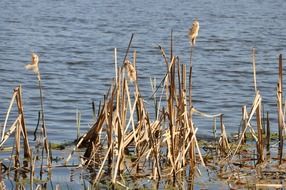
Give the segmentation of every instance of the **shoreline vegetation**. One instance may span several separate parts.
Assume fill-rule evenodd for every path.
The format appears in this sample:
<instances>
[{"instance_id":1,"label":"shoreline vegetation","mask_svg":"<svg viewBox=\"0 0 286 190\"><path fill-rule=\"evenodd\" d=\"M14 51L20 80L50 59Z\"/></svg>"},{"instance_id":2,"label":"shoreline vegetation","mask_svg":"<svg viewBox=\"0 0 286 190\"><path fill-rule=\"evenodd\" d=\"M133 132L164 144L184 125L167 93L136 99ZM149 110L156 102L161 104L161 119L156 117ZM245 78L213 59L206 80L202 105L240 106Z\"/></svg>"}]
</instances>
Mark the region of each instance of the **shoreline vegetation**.
<instances>
[{"instance_id":1,"label":"shoreline vegetation","mask_svg":"<svg viewBox=\"0 0 286 190\"><path fill-rule=\"evenodd\" d=\"M165 188L173 189L177 188L184 189L206 188L219 180L228 189L247 188L282 188L286 186L283 179L286 177L283 141L285 132L285 119L286 109L283 97L283 75L282 54L278 62L277 103L278 135L271 134L268 112L265 117L262 108L262 97L256 84L255 48L253 51L253 63L254 99L252 105L242 105L241 125L236 135L227 135L223 120L223 113L212 115L196 109L192 102L192 44L190 51L190 66L181 63L179 58L173 52L173 39L171 31L171 42L169 56L162 47L158 46L166 67L165 76L158 85L155 79L151 79L152 99L155 114L151 118L143 98L140 93L137 74L136 63L137 54L135 49L131 53L132 34L121 67L117 61L117 50L114 51L115 65L115 77L108 91L96 110L95 105L92 106L94 123L88 131L81 136L79 135L80 119L80 113L77 112L78 139L73 143L56 145L49 142L47 134L48 128L45 124L39 61L33 54L32 63L28 68L33 70L38 77L41 98L38 124L41 128L41 136L36 136L32 144L26 129L22 98L21 87L15 87L1 133L0 151L7 153L7 157L0 159L0 189L5 189L7 185L7 179L12 179L14 189L47 189L49 185L54 189L64 188L62 184L50 184L51 176L58 166L74 169L80 169L85 173L84 178L87 183L83 183L82 189L113 188L117 189L134 188L160 189ZM206 139L197 138L197 131L201 128L192 121L193 114L213 119L213 137ZM16 103L17 116L11 126L6 125L12 108ZM69 147L70 154L65 158L59 158L55 155L58 150L63 150ZM200 177L209 183L198 184L196 179Z\"/></svg>"}]
</instances>

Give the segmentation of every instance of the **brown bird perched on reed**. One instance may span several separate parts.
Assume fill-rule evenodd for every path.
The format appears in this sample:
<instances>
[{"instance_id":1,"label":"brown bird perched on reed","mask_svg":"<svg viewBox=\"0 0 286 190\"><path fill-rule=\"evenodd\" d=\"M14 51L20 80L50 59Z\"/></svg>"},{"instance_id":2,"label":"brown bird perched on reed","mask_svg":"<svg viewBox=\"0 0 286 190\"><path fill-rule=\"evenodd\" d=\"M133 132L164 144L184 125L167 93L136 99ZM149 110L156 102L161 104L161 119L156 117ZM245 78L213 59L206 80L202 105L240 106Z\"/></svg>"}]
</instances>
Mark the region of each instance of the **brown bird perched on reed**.
<instances>
[{"instance_id":1,"label":"brown bird perched on reed","mask_svg":"<svg viewBox=\"0 0 286 190\"><path fill-rule=\"evenodd\" d=\"M193 47L195 45L196 39L198 35L199 29L199 23L197 18L196 17L192 25L191 29L189 29L189 37L190 43Z\"/></svg>"},{"instance_id":2,"label":"brown bird perched on reed","mask_svg":"<svg viewBox=\"0 0 286 190\"><path fill-rule=\"evenodd\" d=\"M25 67L27 70L31 70L35 73L38 74L39 72L39 58L37 54L33 53L32 54L32 59L31 63L25 66Z\"/></svg>"},{"instance_id":3,"label":"brown bird perched on reed","mask_svg":"<svg viewBox=\"0 0 286 190\"><path fill-rule=\"evenodd\" d=\"M130 80L131 81L135 81L136 79L136 71L134 67L129 60L125 60L124 65L127 70L128 76Z\"/></svg>"}]
</instances>

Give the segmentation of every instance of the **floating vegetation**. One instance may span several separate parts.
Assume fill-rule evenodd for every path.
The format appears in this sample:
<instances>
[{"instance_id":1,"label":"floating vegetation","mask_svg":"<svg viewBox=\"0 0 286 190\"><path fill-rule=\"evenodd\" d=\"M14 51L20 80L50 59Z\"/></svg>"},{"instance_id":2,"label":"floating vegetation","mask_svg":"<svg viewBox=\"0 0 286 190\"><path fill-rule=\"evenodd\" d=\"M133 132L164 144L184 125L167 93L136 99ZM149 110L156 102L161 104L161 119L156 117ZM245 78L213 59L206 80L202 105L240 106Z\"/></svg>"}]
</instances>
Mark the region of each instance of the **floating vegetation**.
<instances>
[{"instance_id":1,"label":"floating vegetation","mask_svg":"<svg viewBox=\"0 0 286 190\"><path fill-rule=\"evenodd\" d=\"M118 66L116 48L115 52L115 68L116 74L108 91L105 95L96 112L95 104L92 102L93 124L82 136L79 132L80 126L80 112L77 110L77 138L74 145L48 143L47 130L45 125L40 71L38 67L38 58L37 54L32 54L32 64L26 68L33 70L38 76L41 99L41 109L39 116L40 125L42 129L41 137L37 137L35 145L31 148L26 127L20 86L15 89L8 109L1 135L0 149L1 153L11 152L11 155L0 160L0 189L5 189L7 185L6 180L13 178L16 189L46 189L50 187L60 189L63 184L48 185L54 172L62 168L68 168L71 182L77 172L84 179L81 187L85 189L102 188L144 188L153 189L172 188L191 189L195 187L205 188L216 181L231 189L244 188L282 188L286 185L280 182L286 179L285 166L285 158L283 158L283 142L285 130L285 104L283 99L282 70L282 55L279 56L279 61L277 91L277 104L278 134L271 134L268 111L266 119L262 113L263 100L256 83L255 51L253 48L253 63L254 97L252 105L248 108L243 104L240 132L235 135L227 135L222 113L212 114L201 112L192 102L192 63L188 69L173 52L173 38L171 33L171 49L169 57L162 46L158 46L158 50L161 54L166 67L165 75L158 86L155 80L151 79L152 98L155 112L151 115L141 94L137 74L141 71L136 70L136 51L131 52L132 34L122 65ZM193 120L194 115L213 119L213 136L206 138L197 137L199 127ZM18 115L9 128L7 121L15 101ZM71 153L64 159L55 152L65 150ZM14 137L14 147L5 146L6 141ZM196 37L191 36L190 59ZM217 119L219 123L219 134L217 134Z\"/></svg>"}]
</instances>

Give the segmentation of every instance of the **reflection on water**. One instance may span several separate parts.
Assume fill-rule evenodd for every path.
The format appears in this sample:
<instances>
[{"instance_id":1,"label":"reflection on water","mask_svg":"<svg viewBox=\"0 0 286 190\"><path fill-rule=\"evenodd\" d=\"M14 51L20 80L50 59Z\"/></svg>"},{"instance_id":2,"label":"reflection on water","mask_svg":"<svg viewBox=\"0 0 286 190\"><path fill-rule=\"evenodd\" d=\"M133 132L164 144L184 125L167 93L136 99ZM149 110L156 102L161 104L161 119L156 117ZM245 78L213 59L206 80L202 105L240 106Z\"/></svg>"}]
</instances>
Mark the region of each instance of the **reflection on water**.
<instances>
[{"instance_id":1,"label":"reflection on water","mask_svg":"<svg viewBox=\"0 0 286 190\"><path fill-rule=\"evenodd\" d=\"M40 67L42 74L44 89L46 115L49 139L59 141L68 140L76 138L76 124L75 117L77 108L82 111L82 130L88 129L88 125L92 120L91 101L98 103L107 90L114 75L113 48L118 48L119 64L122 61L131 33L135 33L132 49L137 49L137 56L139 81L143 95L149 97L151 93L149 82L149 77L162 78L165 65L156 44L160 44L168 50L171 29L174 29L175 52L180 58L181 62L188 64L189 48L187 32L194 18L198 16L201 26L199 36L193 54L193 80L194 88L193 97L195 106L200 110L212 113L221 112L225 114L225 124L228 131L236 131L240 121L242 104L250 104L254 95L251 71L251 47L257 47L257 71L258 87L261 91L265 110L270 112L271 122L276 120L275 112L276 108L275 92L277 77L277 61L278 53L285 53L286 35L285 11L286 3L280 0L274 2L254 0L230 1L221 0L215 1L208 0L198 1L121 1L64 0L58 1L31 0L11 1L5 0L0 2L0 82L0 123L4 122L4 117L14 87L20 84L23 86L23 94L27 125L31 131L35 128L37 120L37 113L40 108L36 77L24 69L25 65L30 62L30 55L33 50L40 55ZM204 133L210 130L213 121L202 121L198 118L196 123L199 128L198 133ZM58 131L65 131L64 139Z\"/></svg>"}]
</instances>

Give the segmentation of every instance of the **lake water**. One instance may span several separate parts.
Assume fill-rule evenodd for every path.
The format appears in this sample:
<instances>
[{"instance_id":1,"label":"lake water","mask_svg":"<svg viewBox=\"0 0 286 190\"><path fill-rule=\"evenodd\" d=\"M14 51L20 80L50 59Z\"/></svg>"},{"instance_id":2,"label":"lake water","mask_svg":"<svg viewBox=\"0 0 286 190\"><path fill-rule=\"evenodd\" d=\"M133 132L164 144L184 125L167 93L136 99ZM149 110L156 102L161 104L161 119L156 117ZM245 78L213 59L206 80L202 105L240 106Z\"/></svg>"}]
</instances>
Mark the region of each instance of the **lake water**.
<instances>
[{"instance_id":1,"label":"lake water","mask_svg":"<svg viewBox=\"0 0 286 190\"><path fill-rule=\"evenodd\" d=\"M30 62L32 52L36 52L40 57L40 69L43 81L45 98L44 103L49 138L54 141L73 140L76 136L76 123L75 118L77 109L81 111L82 116L81 120L82 132L86 131L92 121L91 101L95 101L97 105L109 87L114 76L114 67L113 54L114 48L118 48L118 61L122 62L131 34L135 33L131 50L137 49L137 62L140 88L145 98L151 95L149 77L155 77L160 81L165 71L165 67L163 59L156 45L161 44L168 52L170 41L170 30L174 30L174 53L179 56L182 63L189 65L189 46L187 32L196 16L200 22L200 30L196 46L193 53L193 93L194 105L197 109L209 113L224 113L227 132L237 131L241 116L241 107L246 104L250 108L254 95L251 57L252 47L257 48L257 73L258 87L263 97L265 112L269 110L273 128L276 128L276 89L278 62L279 53L285 54L286 42L286 2L282 0L271 1L253 0L233 0L153 1L149 0L141 1L126 1L64 0L1 0L0 6L0 123L4 122L5 116L13 90L17 85L21 84L23 88L24 111L29 131L33 131L36 125L38 112L40 108L36 77L33 73L25 70L24 66ZM198 120L199 133L209 133L212 124L210 120L204 121Z\"/></svg>"}]
</instances>

